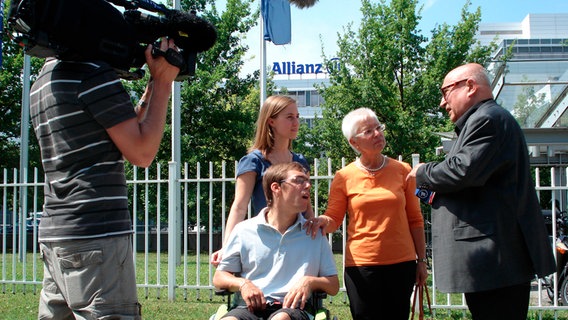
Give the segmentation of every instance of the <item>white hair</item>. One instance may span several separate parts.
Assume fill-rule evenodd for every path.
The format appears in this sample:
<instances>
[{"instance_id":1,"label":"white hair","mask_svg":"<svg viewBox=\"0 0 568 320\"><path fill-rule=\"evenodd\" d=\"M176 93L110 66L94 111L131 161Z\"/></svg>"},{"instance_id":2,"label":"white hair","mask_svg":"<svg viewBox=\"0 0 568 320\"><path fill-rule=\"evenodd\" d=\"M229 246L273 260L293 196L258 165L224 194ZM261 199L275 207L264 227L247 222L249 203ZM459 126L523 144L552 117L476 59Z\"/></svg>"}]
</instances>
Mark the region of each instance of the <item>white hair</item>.
<instances>
[{"instance_id":1,"label":"white hair","mask_svg":"<svg viewBox=\"0 0 568 320\"><path fill-rule=\"evenodd\" d=\"M351 144L350 140L356 135L359 128L360 123L365 120L370 118L379 121L374 111L368 108L358 108L348 113L344 118L342 122L342 130L343 134L349 143L353 150L359 154L360 152Z\"/></svg>"}]
</instances>

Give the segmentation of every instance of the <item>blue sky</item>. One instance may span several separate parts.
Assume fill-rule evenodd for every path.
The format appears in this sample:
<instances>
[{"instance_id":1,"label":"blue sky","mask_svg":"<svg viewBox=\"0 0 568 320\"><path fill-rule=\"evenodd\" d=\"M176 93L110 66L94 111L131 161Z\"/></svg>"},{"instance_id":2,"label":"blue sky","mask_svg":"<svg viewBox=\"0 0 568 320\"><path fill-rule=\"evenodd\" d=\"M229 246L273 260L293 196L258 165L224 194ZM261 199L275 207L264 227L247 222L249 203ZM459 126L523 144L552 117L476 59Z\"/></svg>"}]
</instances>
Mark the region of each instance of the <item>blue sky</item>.
<instances>
[{"instance_id":1,"label":"blue sky","mask_svg":"<svg viewBox=\"0 0 568 320\"><path fill-rule=\"evenodd\" d=\"M337 50L336 42L338 32L343 33L343 28L352 21L356 27L361 17L359 0L319 0L313 7L305 9L299 9L293 6L291 10L292 20L292 44L277 46L267 42L266 59L268 65L272 65L272 62L291 61L298 63L316 63L321 61L321 50L320 37L323 41L325 54L330 58ZM470 12L474 11L477 7L481 7L482 19L481 23L508 22L521 22L528 13L568 13L568 0L471 0ZM466 0L420 0L419 2L422 7L420 27L423 35L429 37L436 24L447 23L451 25L457 23ZM248 73L260 68L259 54L260 50L260 37L258 28L254 28L246 37L246 42L250 47L243 73ZM259 1L255 1L254 5L258 5Z\"/></svg>"}]
</instances>

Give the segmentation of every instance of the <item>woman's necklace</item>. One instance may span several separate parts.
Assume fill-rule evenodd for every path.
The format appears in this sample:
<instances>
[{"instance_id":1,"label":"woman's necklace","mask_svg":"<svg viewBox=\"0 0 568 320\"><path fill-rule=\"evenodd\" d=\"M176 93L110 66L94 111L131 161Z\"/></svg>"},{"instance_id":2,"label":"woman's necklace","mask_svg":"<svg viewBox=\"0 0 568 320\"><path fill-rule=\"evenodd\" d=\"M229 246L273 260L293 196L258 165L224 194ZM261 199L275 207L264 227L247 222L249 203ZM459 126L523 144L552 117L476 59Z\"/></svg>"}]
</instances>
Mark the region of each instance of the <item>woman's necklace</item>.
<instances>
[{"instance_id":1,"label":"woman's necklace","mask_svg":"<svg viewBox=\"0 0 568 320\"><path fill-rule=\"evenodd\" d=\"M359 158L358 160L358 165L363 169L372 174L373 174L380 170L385 166L387 157L383 155L383 160L380 166L376 168L369 168L364 165L363 164Z\"/></svg>"}]
</instances>

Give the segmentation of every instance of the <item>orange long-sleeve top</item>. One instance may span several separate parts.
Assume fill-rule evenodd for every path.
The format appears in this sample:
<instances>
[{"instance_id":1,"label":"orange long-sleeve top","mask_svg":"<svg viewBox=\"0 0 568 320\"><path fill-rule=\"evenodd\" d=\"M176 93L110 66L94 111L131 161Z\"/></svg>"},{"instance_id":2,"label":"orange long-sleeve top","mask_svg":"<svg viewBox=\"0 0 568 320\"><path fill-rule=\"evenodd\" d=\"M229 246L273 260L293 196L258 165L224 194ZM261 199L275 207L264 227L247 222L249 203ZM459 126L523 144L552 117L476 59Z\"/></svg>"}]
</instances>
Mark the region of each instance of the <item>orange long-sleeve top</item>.
<instances>
[{"instance_id":1,"label":"orange long-sleeve top","mask_svg":"<svg viewBox=\"0 0 568 320\"><path fill-rule=\"evenodd\" d=\"M410 230L416 228L424 228L424 223L418 199L415 195L415 179L406 181L406 177L412 168L406 163L400 162L393 159L388 159L388 164L373 176L358 166L354 162L336 172L331 185L328 204L325 214L331 218L336 228L340 226L347 212L348 215L346 251L345 262L346 266L358 266L387 265L417 259L416 251Z\"/></svg>"}]
</instances>

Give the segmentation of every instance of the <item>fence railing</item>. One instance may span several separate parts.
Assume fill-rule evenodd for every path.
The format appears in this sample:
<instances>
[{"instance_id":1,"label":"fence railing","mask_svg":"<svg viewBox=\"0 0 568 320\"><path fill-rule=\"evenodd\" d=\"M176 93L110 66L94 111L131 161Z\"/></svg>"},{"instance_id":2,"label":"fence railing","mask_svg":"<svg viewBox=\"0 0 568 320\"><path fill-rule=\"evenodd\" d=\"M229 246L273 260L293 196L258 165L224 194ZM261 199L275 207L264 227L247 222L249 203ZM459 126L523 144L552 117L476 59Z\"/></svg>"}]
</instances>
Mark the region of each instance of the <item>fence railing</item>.
<instances>
[{"instance_id":1,"label":"fence railing","mask_svg":"<svg viewBox=\"0 0 568 320\"><path fill-rule=\"evenodd\" d=\"M128 168L128 181L130 204L133 215L135 260L138 286L144 289L147 297L155 293L158 298L163 290L167 290L168 299L185 296L192 290L197 291L197 299L202 293L212 297L213 291L212 279L215 269L209 262L212 253L221 247L226 219L233 199L236 163L216 163L208 162L203 169L201 162L192 166L186 162L181 169L176 163L169 163L167 168L160 164L146 169ZM37 168L31 172L3 169L0 187L1 200L0 239L1 243L0 292L39 292L43 273L37 242L37 226L43 202L43 191L44 179ZM568 191L568 176L566 167L541 167L534 170L535 184L542 203L554 203L558 200L565 208ZM316 215L325 212L329 187L335 171L347 164L348 160L316 159L312 165L312 204ZM568 306L559 306L557 290L553 304L545 293L541 284L535 280L530 308L541 310L568 310ZM467 309L463 295L443 295L435 290L432 296L434 309ZM338 231L329 235L329 241L336 253L344 258L346 220ZM346 302L345 288L342 284L342 293L329 299ZM553 222L551 226L551 244L555 241L557 227ZM427 243L431 239L429 223L425 224ZM342 273L345 259L340 259L338 270ZM554 288L562 285L554 276ZM555 217L556 211L552 210L552 221L556 221ZM429 221L429 212L425 212L425 221ZM432 289L437 279L432 279ZM417 155L412 162L418 163ZM435 269L435 260L431 264Z\"/></svg>"}]
</instances>

